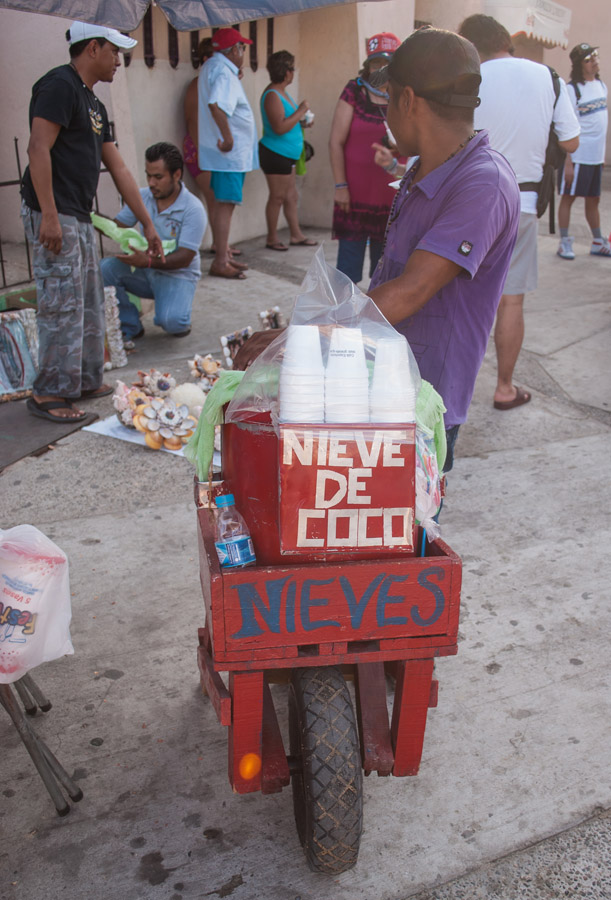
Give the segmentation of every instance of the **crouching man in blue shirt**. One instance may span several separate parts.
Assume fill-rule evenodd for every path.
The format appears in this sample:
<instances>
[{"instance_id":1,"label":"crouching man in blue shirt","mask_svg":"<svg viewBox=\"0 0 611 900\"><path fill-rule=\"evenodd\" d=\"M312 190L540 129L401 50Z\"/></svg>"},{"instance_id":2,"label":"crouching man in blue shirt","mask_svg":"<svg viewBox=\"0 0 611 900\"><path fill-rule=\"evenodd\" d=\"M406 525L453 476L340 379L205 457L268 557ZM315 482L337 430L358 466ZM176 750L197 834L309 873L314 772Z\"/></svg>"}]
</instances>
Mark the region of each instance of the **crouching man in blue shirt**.
<instances>
[{"instance_id":1,"label":"crouching man in blue shirt","mask_svg":"<svg viewBox=\"0 0 611 900\"><path fill-rule=\"evenodd\" d=\"M141 251L102 259L101 267L104 285L116 287L122 332L126 343L143 336L144 332L136 306L129 300L128 293L155 301L155 324L174 337L187 336L191 329L191 312L194 292L201 273L199 249L207 226L207 217L203 204L182 184L183 158L176 145L161 142L151 146L145 151L147 187L140 189L143 202L162 240L176 240L175 251L165 254L165 261ZM124 205L114 221L121 227L133 227L138 220L128 205Z\"/></svg>"}]
</instances>

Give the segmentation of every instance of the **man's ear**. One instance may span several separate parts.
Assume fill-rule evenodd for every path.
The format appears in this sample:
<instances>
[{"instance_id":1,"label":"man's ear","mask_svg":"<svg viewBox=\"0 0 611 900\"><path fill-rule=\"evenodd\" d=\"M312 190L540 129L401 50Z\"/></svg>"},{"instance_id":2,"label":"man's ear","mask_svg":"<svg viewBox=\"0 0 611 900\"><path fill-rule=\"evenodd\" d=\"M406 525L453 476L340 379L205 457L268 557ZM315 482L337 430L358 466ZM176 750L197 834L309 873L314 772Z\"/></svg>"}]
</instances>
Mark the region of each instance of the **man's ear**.
<instances>
[{"instance_id":1,"label":"man's ear","mask_svg":"<svg viewBox=\"0 0 611 900\"><path fill-rule=\"evenodd\" d=\"M409 85L403 88L400 101L401 105L401 109L404 115L408 115L413 112L416 96L413 90Z\"/></svg>"}]
</instances>

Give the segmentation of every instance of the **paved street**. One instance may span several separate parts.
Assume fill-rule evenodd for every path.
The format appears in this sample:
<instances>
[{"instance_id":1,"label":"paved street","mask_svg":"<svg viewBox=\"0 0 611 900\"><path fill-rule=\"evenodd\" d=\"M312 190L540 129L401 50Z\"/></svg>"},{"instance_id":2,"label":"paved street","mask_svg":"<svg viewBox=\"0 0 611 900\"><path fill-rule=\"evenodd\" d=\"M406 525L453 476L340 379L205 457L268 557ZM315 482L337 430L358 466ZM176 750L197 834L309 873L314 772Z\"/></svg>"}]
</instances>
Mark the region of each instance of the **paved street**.
<instances>
[{"instance_id":1,"label":"paved street","mask_svg":"<svg viewBox=\"0 0 611 900\"><path fill-rule=\"evenodd\" d=\"M459 654L438 660L439 704L429 715L421 772L416 778L365 780L365 825L358 866L335 880L310 873L294 828L290 789L271 796L232 794L227 777L227 735L199 686L196 658L197 628L203 624L204 610L199 581L191 465L185 460L80 430L40 457L21 460L0 474L2 526L31 522L69 554L75 655L41 666L34 674L55 705L34 726L83 789L85 799L60 820L14 729L4 716L0 745L0 898L14 900L177 900L220 896L240 900L505 900L610 897L611 719L609 682L611 489L611 259L591 258L585 227L579 226L574 263L556 258L557 239L540 233L540 290L527 298L526 337L515 379L534 394L528 406L502 413L492 409L495 363L492 344L479 377L469 421L461 431L442 519L443 538L462 556L464 566ZM204 277L198 287L192 334L179 342L166 336L145 316L146 333L126 367L107 374L128 381L152 365L184 381L194 352L219 354L219 335L258 321L258 311L277 304L287 315L313 251L307 247L274 254L260 239L242 245L251 269L244 283ZM308 231L323 242L331 263L336 251L328 232ZM110 397L88 404L103 416L111 414ZM273 688L277 709L286 709L286 688Z\"/></svg>"}]
</instances>

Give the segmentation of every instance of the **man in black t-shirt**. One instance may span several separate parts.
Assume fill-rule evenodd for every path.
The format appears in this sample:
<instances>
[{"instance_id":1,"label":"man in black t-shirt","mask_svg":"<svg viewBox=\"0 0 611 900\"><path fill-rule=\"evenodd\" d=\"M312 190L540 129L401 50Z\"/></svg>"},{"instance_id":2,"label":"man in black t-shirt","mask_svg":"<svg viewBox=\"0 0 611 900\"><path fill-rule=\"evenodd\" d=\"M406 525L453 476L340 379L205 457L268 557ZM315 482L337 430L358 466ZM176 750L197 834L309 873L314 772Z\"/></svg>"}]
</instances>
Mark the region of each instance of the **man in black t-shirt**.
<instances>
[{"instance_id":1,"label":"man in black t-shirt","mask_svg":"<svg viewBox=\"0 0 611 900\"><path fill-rule=\"evenodd\" d=\"M52 421L79 421L86 414L72 405L72 401L112 393L112 388L102 384L104 347L104 294L94 231L90 218L102 163L108 169L121 195L141 223L152 256L164 258L161 242L142 200L137 184L125 166L111 135L105 107L92 91L98 81L111 82L120 63L119 52L133 48L137 41L107 27L74 22L66 34L70 47L70 64L51 70L34 85L30 107L29 165L22 179L22 214L27 236L32 245L37 294L39 345L39 371L28 407L30 413Z\"/></svg>"}]
</instances>

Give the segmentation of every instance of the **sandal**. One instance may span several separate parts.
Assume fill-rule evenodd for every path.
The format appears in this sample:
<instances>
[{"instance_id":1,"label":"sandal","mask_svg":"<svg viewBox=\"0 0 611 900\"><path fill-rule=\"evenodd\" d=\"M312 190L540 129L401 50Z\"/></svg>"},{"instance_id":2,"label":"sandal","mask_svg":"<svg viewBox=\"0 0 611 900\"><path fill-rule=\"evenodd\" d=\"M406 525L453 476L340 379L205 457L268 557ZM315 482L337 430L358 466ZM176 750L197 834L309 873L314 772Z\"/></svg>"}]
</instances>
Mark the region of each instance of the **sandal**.
<instances>
[{"instance_id":1,"label":"sandal","mask_svg":"<svg viewBox=\"0 0 611 900\"><path fill-rule=\"evenodd\" d=\"M516 395L511 401L494 401L493 407L498 410L509 410L528 403L531 399L531 393L517 386L516 387Z\"/></svg>"},{"instance_id":2,"label":"sandal","mask_svg":"<svg viewBox=\"0 0 611 900\"><path fill-rule=\"evenodd\" d=\"M304 240L298 241L290 241L290 246L307 246L312 247L318 245L318 242L314 240L307 238L302 239Z\"/></svg>"},{"instance_id":3,"label":"sandal","mask_svg":"<svg viewBox=\"0 0 611 900\"><path fill-rule=\"evenodd\" d=\"M114 387L104 384L101 385L101 386L95 389L82 391L79 399L92 399L106 396L110 395L114 393Z\"/></svg>"},{"instance_id":4,"label":"sandal","mask_svg":"<svg viewBox=\"0 0 611 900\"><path fill-rule=\"evenodd\" d=\"M273 243L266 243L265 247L268 249L278 251L288 251L289 247L279 242Z\"/></svg>"},{"instance_id":5,"label":"sandal","mask_svg":"<svg viewBox=\"0 0 611 900\"><path fill-rule=\"evenodd\" d=\"M76 422L81 421L86 418L88 414L84 412L75 412L70 401L63 399L52 401L37 402L32 396L26 402L26 407L32 415L55 422ZM68 409L76 414L69 416L54 415L49 411L53 409Z\"/></svg>"},{"instance_id":6,"label":"sandal","mask_svg":"<svg viewBox=\"0 0 611 900\"><path fill-rule=\"evenodd\" d=\"M213 264L209 270L209 275L215 277L234 280L244 280L246 277L243 271L232 267L231 265L224 269L215 269Z\"/></svg>"}]
</instances>

